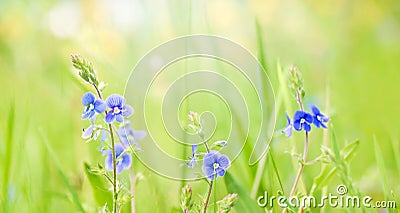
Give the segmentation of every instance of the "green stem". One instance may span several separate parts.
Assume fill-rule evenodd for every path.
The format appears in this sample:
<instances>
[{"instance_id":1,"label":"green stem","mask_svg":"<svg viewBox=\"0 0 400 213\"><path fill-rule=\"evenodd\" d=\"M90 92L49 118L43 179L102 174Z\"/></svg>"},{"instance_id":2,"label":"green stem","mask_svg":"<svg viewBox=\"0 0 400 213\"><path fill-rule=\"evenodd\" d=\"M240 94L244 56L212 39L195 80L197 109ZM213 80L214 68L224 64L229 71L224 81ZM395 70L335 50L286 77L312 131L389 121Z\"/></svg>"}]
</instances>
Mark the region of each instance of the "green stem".
<instances>
[{"instance_id":1,"label":"green stem","mask_svg":"<svg viewBox=\"0 0 400 213\"><path fill-rule=\"evenodd\" d=\"M211 180L209 186L209 188L205 203L204 204L203 213L206 213L207 211L207 209L211 193L213 185L213 182L215 181Z\"/></svg>"},{"instance_id":2,"label":"green stem","mask_svg":"<svg viewBox=\"0 0 400 213\"><path fill-rule=\"evenodd\" d=\"M109 124L110 133L112 145L112 149L113 167L113 183L114 181L113 188L113 200L114 204L113 211L115 213L117 212L117 201L118 197L117 188L117 182L116 165L116 159L115 144L113 132L112 126L113 125Z\"/></svg>"},{"instance_id":3,"label":"green stem","mask_svg":"<svg viewBox=\"0 0 400 213\"><path fill-rule=\"evenodd\" d=\"M132 197L131 202L131 213L135 213L135 187L136 179L133 167L133 164L130 172L130 176L131 192Z\"/></svg>"},{"instance_id":4,"label":"green stem","mask_svg":"<svg viewBox=\"0 0 400 213\"><path fill-rule=\"evenodd\" d=\"M116 165L116 161L115 144L113 130L112 126L113 125L109 124L109 129L111 140L112 149L113 167L113 204L114 202L113 208L113 212L116 213L117 211L117 200L118 196L117 191L117 182ZM103 100L101 93L101 92L96 85L97 84L92 84L96 91L99 97L99 98ZM105 111L106 116L107 115L107 111Z\"/></svg>"},{"instance_id":5,"label":"green stem","mask_svg":"<svg viewBox=\"0 0 400 213\"><path fill-rule=\"evenodd\" d=\"M213 192L213 201L214 209L214 213L217 212L216 197L217 197L216 195L217 187L216 176L217 176L215 173L214 178L215 180Z\"/></svg>"},{"instance_id":6,"label":"green stem","mask_svg":"<svg viewBox=\"0 0 400 213\"><path fill-rule=\"evenodd\" d=\"M308 151L308 132L306 132L306 139L304 149L302 160L302 162L299 169L294 183L290 193L289 197L293 196L300 178L305 165L304 162L306 162L306 159Z\"/></svg>"},{"instance_id":7,"label":"green stem","mask_svg":"<svg viewBox=\"0 0 400 213\"><path fill-rule=\"evenodd\" d=\"M206 200L204 204L203 213L206 213L210 197L212 191L213 183L215 181L211 180L210 182L208 191ZM209 146L208 148L207 140L206 140L204 135L201 129L200 129L198 134L202 140L203 141L203 145L204 145L207 151L208 154L210 151ZM216 175L215 178L213 179L216 179Z\"/></svg>"}]
</instances>

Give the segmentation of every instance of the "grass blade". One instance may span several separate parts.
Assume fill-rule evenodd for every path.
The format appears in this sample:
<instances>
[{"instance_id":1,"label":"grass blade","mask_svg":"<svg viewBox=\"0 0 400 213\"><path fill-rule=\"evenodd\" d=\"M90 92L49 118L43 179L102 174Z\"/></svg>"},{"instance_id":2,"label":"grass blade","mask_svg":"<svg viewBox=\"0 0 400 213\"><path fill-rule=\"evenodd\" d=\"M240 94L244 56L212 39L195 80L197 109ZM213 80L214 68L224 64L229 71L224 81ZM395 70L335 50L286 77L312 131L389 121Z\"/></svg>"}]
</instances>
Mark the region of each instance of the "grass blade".
<instances>
[{"instance_id":1,"label":"grass blade","mask_svg":"<svg viewBox=\"0 0 400 213\"><path fill-rule=\"evenodd\" d=\"M10 165L12 161L11 162L12 157L13 137L14 124L15 116L15 107L13 101L10 106L10 112L8 118L8 125L6 141L6 148L4 163L3 177L4 176L2 187L2 192L4 201L2 201L4 210L7 212L7 211L9 204L7 201L9 200L8 197L8 190L10 174L11 165Z\"/></svg>"},{"instance_id":2,"label":"grass blade","mask_svg":"<svg viewBox=\"0 0 400 213\"><path fill-rule=\"evenodd\" d=\"M75 190L72 186L64 172L58 159L56 155L51 147L47 138L44 134L43 131L39 130L39 134L49 154L51 159L55 166L58 173L62 179L62 180L70 193L72 197L72 199L74 203L80 212L85 212L85 211Z\"/></svg>"},{"instance_id":3,"label":"grass blade","mask_svg":"<svg viewBox=\"0 0 400 213\"><path fill-rule=\"evenodd\" d=\"M255 200L251 199L248 193L234 178L229 172L227 172L224 178L227 189L229 193L237 193L239 198L237 202L234 207L237 213L238 212L253 212L251 213L263 212L262 210L257 204Z\"/></svg>"},{"instance_id":4,"label":"grass blade","mask_svg":"<svg viewBox=\"0 0 400 213\"><path fill-rule=\"evenodd\" d=\"M92 188L94 197L96 201L99 206L104 206L106 203L109 210L113 207L111 205L113 201L112 198L112 192L108 189L112 186L101 176L93 173L92 174L90 166L88 163L84 163L84 167L85 173L89 181Z\"/></svg>"}]
</instances>

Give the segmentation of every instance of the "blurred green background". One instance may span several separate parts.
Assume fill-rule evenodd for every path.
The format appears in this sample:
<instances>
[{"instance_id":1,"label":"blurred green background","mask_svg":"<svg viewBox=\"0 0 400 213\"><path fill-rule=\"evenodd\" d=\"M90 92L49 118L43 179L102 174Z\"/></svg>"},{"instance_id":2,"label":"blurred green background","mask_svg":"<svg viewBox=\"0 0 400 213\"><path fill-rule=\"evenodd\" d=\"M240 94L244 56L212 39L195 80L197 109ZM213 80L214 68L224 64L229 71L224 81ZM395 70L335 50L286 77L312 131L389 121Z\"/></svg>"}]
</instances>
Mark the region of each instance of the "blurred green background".
<instances>
[{"instance_id":1,"label":"blurred green background","mask_svg":"<svg viewBox=\"0 0 400 213\"><path fill-rule=\"evenodd\" d=\"M375 200L384 199L385 190L392 190L393 199L400 197L398 178L400 174L399 110L400 72L400 5L398 1L325 1L316 3L311 1L231 1L227 0L201 1L164 0L134 1L123 0L51 1L4 1L0 2L0 83L1 87L0 122L0 182L2 206L0 212L74 212L78 210L72 199L71 191L75 192L86 210L93 212L98 206L93 199L92 190L84 173L83 162L95 163L104 161L97 149L98 142L87 144L80 138L82 129L87 123L81 120L81 96L89 88L82 85L70 63L70 53L79 53L94 63L99 77L109 83L105 93L123 93L126 80L134 66L144 54L156 46L176 37L191 34L212 34L225 37L241 44L255 55L260 56L256 27L257 18L262 33L263 47L268 72L277 95L281 95L276 66L278 61L285 69L295 63L303 73L307 93L306 104L316 103L329 115L340 146L358 138L361 142L357 154L350 165L353 183L363 195L369 195ZM144 178L137 186L136 204L138 212L171 212L179 203L180 182L167 179L149 171L136 161L134 167L136 171L144 174ZM279 135L272 145L274 156L285 190L290 190L297 168L288 153L295 145L300 151L303 143L301 136L295 136L289 140ZM247 158L241 155L229 170L250 193L257 167L247 167ZM279 187L268 159L260 189L275 194ZM315 130L311 136L309 160L319 154L324 130ZM296 105L294 100L278 109L276 131L285 126L284 112L293 113ZM318 164L306 168L303 179L308 190L320 169ZM375 157L374 136L383 154L384 168L378 168ZM205 193L204 182L193 183L195 194ZM218 195L221 199L227 193L222 180L218 186ZM342 182L337 178L329 186L328 191L335 191L335 187ZM382 187L382 179L387 179L386 189ZM122 181L128 181L128 176L122 175Z\"/></svg>"}]
</instances>

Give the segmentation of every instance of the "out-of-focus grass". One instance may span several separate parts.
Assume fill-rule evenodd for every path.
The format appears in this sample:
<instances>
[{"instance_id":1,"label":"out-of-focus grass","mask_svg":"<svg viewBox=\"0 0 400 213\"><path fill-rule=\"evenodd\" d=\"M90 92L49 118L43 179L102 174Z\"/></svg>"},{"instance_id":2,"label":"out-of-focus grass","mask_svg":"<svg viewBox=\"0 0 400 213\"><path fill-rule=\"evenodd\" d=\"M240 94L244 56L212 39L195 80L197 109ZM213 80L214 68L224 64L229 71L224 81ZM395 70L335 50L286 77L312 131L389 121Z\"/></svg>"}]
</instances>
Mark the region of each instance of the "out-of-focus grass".
<instances>
[{"instance_id":1,"label":"out-of-focus grass","mask_svg":"<svg viewBox=\"0 0 400 213\"><path fill-rule=\"evenodd\" d=\"M95 143L87 144L80 138L81 129L88 124L80 120L81 106L80 99L85 87L74 77L69 60L69 53L81 53L93 62L100 78L110 82L105 94L124 91L124 83L135 63L150 49L165 41L188 33L188 2L174 1L151 1L130 3L102 1L71 2L57 1L6 1L0 1L0 83L1 87L0 122L0 174L2 210L13 212L27 212L34 209L40 212L52 212L62 209L66 212L73 212L77 209L73 201L78 198L86 210L94 210L96 203L84 171L83 162L103 162ZM296 106L282 84L282 77L275 67L278 57L284 69L294 62L303 72L307 93L306 104L317 103L323 110L327 78L330 82L330 116L336 132L339 146L343 147L346 141L360 138L360 147L350 166L352 178L361 193L379 200L389 196L391 192L382 190L380 173L386 173L386 184L399 197L400 190L395 178L399 175L398 143L400 120L398 95L400 78L399 70L400 40L400 6L397 2L353 1L320 2L316 5L310 2L284 1L238 1L218 0L214 1L193 1L190 28L191 33L211 33L229 38L242 44L252 52L265 58L273 85L283 105L277 113L277 130L285 125L284 110L292 114ZM178 205L178 194L181 183L164 178L147 171L146 176L137 186L137 212L162 212ZM292 163L292 158L287 152L295 145L299 151L303 145L301 136L295 136L289 140L280 136L272 142L274 165L268 156L260 190L269 189L274 194L280 187L273 170L275 164L280 176L285 192L290 189L297 168ZM233 177L250 193L257 167L247 167L249 153L246 149L229 170ZM323 131L314 129L310 138L310 159L319 154ZM319 166L309 166L305 171L303 180L306 187L310 187L314 178L319 172ZM60 164L58 168L37 131L38 127L42 129ZM222 197L227 191L222 181L218 183L217 196ZM259 43L254 23L257 16L263 41ZM204 194L203 183L192 183L195 192ZM135 171L146 171L140 163L134 162ZM373 134L381 150L381 155L375 150ZM334 181L327 190L334 191L339 181ZM371 157L376 153L380 163ZM122 180L128 183L128 177L123 175ZM77 193L77 198L71 195L71 190ZM66 185L64 177L71 183ZM265 52L261 52L260 43ZM59 176L61 167L63 175Z\"/></svg>"}]
</instances>

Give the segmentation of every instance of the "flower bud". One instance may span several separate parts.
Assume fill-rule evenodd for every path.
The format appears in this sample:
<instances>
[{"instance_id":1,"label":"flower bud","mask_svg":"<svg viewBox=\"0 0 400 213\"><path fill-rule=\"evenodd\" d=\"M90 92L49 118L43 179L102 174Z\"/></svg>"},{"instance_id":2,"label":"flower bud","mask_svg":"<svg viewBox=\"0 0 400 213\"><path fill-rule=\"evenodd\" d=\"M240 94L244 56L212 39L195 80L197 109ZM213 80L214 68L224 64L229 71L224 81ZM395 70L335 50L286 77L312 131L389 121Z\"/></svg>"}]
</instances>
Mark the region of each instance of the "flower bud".
<instances>
[{"instance_id":1,"label":"flower bud","mask_svg":"<svg viewBox=\"0 0 400 213\"><path fill-rule=\"evenodd\" d=\"M227 196L222 199L222 200L218 202L218 213L228 213L234 205L235 203L238 199L238 195L236 194L228 194Z\"/></svg>"},{"instance_id":2,"label":"flower bud","mask_svg":"<svg viewBox=\"0 0 400 213\"><path fill-rule=\"evenodd\" d=\"M192 189L190 185L188 184L182 188L180 200L181 207L184 212L186 212L190 209L191 205Z\"/></svg>"}]
</instances>

